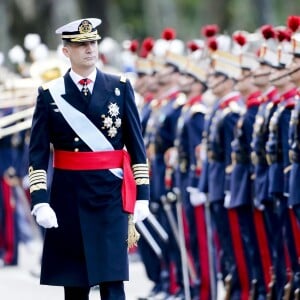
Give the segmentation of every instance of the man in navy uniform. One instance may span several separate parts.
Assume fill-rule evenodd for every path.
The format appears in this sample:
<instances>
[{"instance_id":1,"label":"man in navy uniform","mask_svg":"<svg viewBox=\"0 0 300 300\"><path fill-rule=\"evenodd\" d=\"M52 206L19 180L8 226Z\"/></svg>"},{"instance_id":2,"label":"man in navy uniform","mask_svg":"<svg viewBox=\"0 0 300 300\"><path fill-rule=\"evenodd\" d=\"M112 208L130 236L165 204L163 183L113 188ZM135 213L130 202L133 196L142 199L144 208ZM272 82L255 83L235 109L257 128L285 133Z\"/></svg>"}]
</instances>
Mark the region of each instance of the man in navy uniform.
<instances>
[{"instance_id":1,"label":"man in navy uniform","mask_svg":"<svg viewBox=\"0 0 300 300\"><path fill-rule=\"evenodd\" d=\"M284 271L284 268L274 268L276 261L281 260L276 254L276 250L272 242L274 238L273 229L273 224L275 216L271 197L268 192L268 187L269 183L268 176L268 171L269 167L266 158L266 152L265 147L268 137L269 130L268 129L270 120L277 106L279 97L278 91L275 87L270 85L269 77L272 71L272 66L269 55L267 55L268 51L262 45L259 58L260 66L254 71L253 78L254 84L259 88L262 93L262 100L255 118L252 137L251 146L252 150L251 157L254 168L254 216L256 224L261 222L262 226L259 226L258 234L262 237L263 232L262 227L266 229L265 238L259 238L260 250L265 249L263 257L265 281L268 286L269 296L275 288L275 276L280 282L281 275Z\"/></svg>"},{"instance_id":2,"label":"man in navy uniform","mask_svg":"<svg viewBox=\"0 0 300 300\"><path fill-rule=\"evenodd\" d=\"M236 230L240 231L243 248L241 249L245 254L246 260L246 264L241 282L242 289L249 297L250 291L250 282L256 282L256 287L257 295L257 299L265 299L266 295L266 289L264 283L261 261L257 253L259 253L258 243L255 232L252 201L253 196L252 192L253 188L253 168L251 162L251 141L253 125L258 108L262 98L261 93L258 89L252 82L251 78L254 70L259 66L256 58L252 53L242 53L240 56L240 64L242 72L240 77L236 85L236 89L242 94L246 107L245 111L240 117L237 123L234 133L234 139L232 143L232 149L233 169L231 174L230 187L230 198L227 204L228 209L236 214L238 221ZM252 293L255 292L253 288Z\"/></svg>"},{"instance_id":3,"label":"man in navy uniform","mask_svg":"<svg viewBox=\"0 0 300 300\"><path fill-rule=\"evenodd\" d=\"M74 21L57 29L56 33L60 35L63 41L63 53L71 61L71 68L64 76L54 80L39 88L36 106L33 118L29 154L29 166L30 190L32 202L32 212L38 224L46 228L42 260L41 277L41 284L63 286L66 300L85 300L89 298L90 286L100 285L101 300L125 300L123 280L128 280L128 247L133 240L132 222L139 221L148 216L149 182L148 168L137 107L135 103L133 90L129 81L125 78L106 74L97 69L98 47L97 42L100 38L96 28L101 23L101 19L91 18ZM54 170L49 200L47 197L47 170L51 143L54 149L54 156L53 160Z\"/></svg>"},{"instance_id":4,"label":"man in navy uniform","mask_svg":"<svg viewBox=\"0 0 300 300\"><path fill-rule=\"evenodd\" d=\"M275 215L275 220L278 222L273 222L273 229L276 234L274 238L274 244L276 248L278 257L284 257L285 246L287 247L289 256L289 262L292 271L296 273L299 272L299 266L295 243L297 237L293 237L291 225L291 221L288 208L289 176L290 171L289 150L289 125L291 117L291 112L294 107L297 90L294 84L290 81L288 65L289 65L291 58L288 54L282 55L281 49L278 49L276 58L272 64L275 70L270 76L270 81L278 90L280 94L279 102L270 120L269 129L269 134L266 146L267 158L269 165L269 193L273 201L273 208ZM287 272L283 278L278 278L277 288L278 300L283 294L287 295L288 289L284 292L283 289L284 279L286 283L290 280ZM275 269L279 268L283 270L282 262L276 261ZM286 264L286 272L288 269L288 264Z\"/></svg>"},{"instance_id":5,"label":"man in navy uniform","mask_svg":"<svg viewBox=\"0 0 300 300\"><path fill-rule=\"evenodd\" d=\"M300 107L300 101L299 103L300 95L300 37L296 34L292 39L293 49L293 61L289 68L289 72L291 80L297 87L297 93L295 97L295 107L291 113L289 141L290 151L289 155L291 164L291 168L289 180L289 192L288 205L293 211L298 222L300 222L300 212L299 181L300 162L299 157L299 129ZM295 290L295 299L299 299L300 293L300 272L294 272L293 277L293 290Z\"/></svg>"},{"instance_id":6,"label":"man in navy uniform","mask_svg":"<svg viewBox=\"0 0 300 300\"><path fill-rule=\"evenodd\" d=\"M13 157L14 146L13 145L13 134L0 139L0 261L5 265L17 265L18 261L18 235L16 213L16 204L13 198L13 187L16 177L16 170ZM0 109L0 117L4 117L13 113L13 108Z\"/></svg>"},{"instance_id":7,"label":"man in navy uniform","mask_svg":"<svg viewBox=\"0 0 300 300\"><path fill-rule=\"evenodd\" d=\"M195 272L197 276L193 283L193 299L210 299L210 271L207 242L205 238L207 225L205 224L204 207L198 200L198 191L197 186L201 172L201 166L197 163L196 148L201 142L205 115L207 111L207 107L203 102L203 94L207 88L207 74L204 69L191 59L189 59L180 82L181 91L187 96L187 101L184 105L177 123L177 129L175 143L178 155L178 164L176 170L176 186L180 188L181 192L184 210L187 218L189 242L187 248L191 250L192 257L195 265Z\"/></svg>"},{"instance_id":8,"label":"man in navy uniform","mask_svg":"<svg viewBox=\"0 0 300 300\"><path fill-rule=\"evenodd\" d=\"M227 291L227 298L230 294L230 299L238 299L240 296L240 287L237 276L232 237L231 237L229 217L227 210L224 206L225 192L229 190L229 182L232 163L231 158L231 143L233 139L233 130L241 111L241 96L239 92L234 91L235 81L240 73L240 69L234 65L232 59L223 58L222 51L215 55L213 72L209 78L209 86L218 100L216 102L209 116L207 116L203 134L203 139L206 143L206 160L204 160L202 172L199 183L200 195L207 196L202 193L207 193L212 220L216 229L220 243L220 259L222 279L226 281L231 290ZM230 57L230 53L226 53L226 57Z\"/></svg>"},{"instance_id":9,"label":"man in navy uniform","mask_svg":"<svg viewBox=\"0 0 300 300\"><path fill-rule=\"evenodd\" d=\"M167 244L162 246L165 268L170 272L167 276L163 275L165 278L169 275L168 283L164 284L169 294L181 294L183 290L180 255L178 247L168 216L162 208L167 208L162 201L173 187L173 169L169 159L169 150L173 148L175 139L177 122L180 115L181 110L186 98L180 91L179 86L180 71L184 65L186 58L182 55L169 50L165 54L163 67L157 72L156 77L160 86L160 91L157 103L153 102L153 110L148 125L153 128L151 130L149 149L150 157L152 161L151 167L153 176L152 177L152 208L154 203L158 204L157 215L158 219L169 234L169 240ZM172 213L175 219L176 214L175 203L170 202ZM176 276L170 276L175 269ZM163 274L168 274L165 270Z\"/></svg>"},{"instance_id":10,"label":"man in navy uniform","mask_svg":"<svg viewBox=\"0 0 300 300\"><path fill-rule=\"evenodd\" d=\"M293 207L293 209L299 222L300 222L300 198L298 184L299 175L300 167L299 145L300 141L299 123L300 113L300 66L300 39L298 36L298 40L294 37L294 46L293 53L294 57L291 66L289 67L291 80L294 82L297 87L297 94L295 98L296 102L295 105L295 109L293 110L290 125L290 158L292 165L291 172L289 180L289 193L290 193L288 201L289 206Z\"/></svg>"}]
</instances>

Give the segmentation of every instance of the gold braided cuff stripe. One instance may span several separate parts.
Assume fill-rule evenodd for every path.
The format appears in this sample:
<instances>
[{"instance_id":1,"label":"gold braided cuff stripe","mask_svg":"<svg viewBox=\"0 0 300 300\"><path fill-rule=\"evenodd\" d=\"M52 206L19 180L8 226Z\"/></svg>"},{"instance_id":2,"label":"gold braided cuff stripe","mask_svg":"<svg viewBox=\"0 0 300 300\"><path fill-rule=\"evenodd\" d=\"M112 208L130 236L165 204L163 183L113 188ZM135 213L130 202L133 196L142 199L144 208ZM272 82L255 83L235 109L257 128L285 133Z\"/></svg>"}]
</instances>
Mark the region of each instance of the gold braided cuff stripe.
<instances>
[{"instance_id":1,"label":"gold braided cuff stripe","mask_svg":"<svg viewBox=\"0 0 300 300\"><path fill-rule=\"evenodd\" d=\"M132 164L133 174L137 185L149 184L149 173L148 164L134 164L133 166Z\"/></svg>"},{"instance_id":2,"label":"gold braided cuff stripe","mask_svg":"<svg viewBox=\"0 0 300 300\"><path fill-rule=\"evenodd\" d=\"M47 190L47 175L45 170L41 169L37 170L33 170L33 169L31 166L29 169L29 175L30 189L30 193L38 190L43 189Z\"/></svg>"},{"instance_id":3,"label":"gold braided cuff stripe","mask_svg":"<svg viewBox=\"0 0 300 300\"><path fill-rule=\"evenodd\" d=\"M137 185L145 185L149 184L149 179L145 178L137 178L139 179L135 179Z\"/></svg>"},{"instance_id":4,"label":"gold braided cuff stripe","mask_svg":"<svg viewBox=\"0 0 300 300\"><path fill-rule=\"evenodd\" d=\"M30 193L35 192L33 191L43 190L47 190L47 185L43 183L38 183L40 184L37 184L30 186Z\"/></svg>"}]
</instances>

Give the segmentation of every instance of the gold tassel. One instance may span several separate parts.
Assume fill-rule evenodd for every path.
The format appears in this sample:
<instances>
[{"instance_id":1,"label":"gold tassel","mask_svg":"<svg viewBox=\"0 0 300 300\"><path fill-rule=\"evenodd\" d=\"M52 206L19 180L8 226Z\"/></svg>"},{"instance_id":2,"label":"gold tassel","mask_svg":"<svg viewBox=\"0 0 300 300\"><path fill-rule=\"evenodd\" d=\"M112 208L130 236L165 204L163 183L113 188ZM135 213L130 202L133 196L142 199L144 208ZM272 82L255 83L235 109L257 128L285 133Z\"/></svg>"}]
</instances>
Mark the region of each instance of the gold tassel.
<instances>
[{"instance_id":1,"label":"gold tassel","mask_svg":"<svg viewBox=\"0 0 300 300\"><path fill-rule=\"evenodd\" d=\"M133 221L133 216L131 213L128 217L128 241L127 239L128 244L128 248L133 248L131 247L136 246L138 241L140 237L140 235L137 230L136 231L135 225Z\"/></svg>"}]
</instances>

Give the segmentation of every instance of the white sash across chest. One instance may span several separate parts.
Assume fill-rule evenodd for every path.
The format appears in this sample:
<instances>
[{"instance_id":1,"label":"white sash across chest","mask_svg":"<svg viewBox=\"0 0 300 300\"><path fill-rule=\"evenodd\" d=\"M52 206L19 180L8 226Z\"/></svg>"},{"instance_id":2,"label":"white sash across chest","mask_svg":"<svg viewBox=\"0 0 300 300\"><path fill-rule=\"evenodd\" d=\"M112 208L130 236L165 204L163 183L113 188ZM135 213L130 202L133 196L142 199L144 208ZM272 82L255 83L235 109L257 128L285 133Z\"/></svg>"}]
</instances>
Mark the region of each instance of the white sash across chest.
<instances>
[{"instance_id":1,"label":"white sash across chest","mask_svg":"<svg viewBox=\"0 0 300 300\"><path fill-rule=\"evenodd\" d=\"M59 110L67 122L78 136L90 147L92 151L108 151L115 150L112 145L99 129L82 113L75 108L71 105L61 96L65 94L65 90L64 77L59 78L54 80L49 83L49 91L51 95ZM109 169L114 175L120 178L123 178L123 170L120 168Z\"/></svg>"}]
</instances>

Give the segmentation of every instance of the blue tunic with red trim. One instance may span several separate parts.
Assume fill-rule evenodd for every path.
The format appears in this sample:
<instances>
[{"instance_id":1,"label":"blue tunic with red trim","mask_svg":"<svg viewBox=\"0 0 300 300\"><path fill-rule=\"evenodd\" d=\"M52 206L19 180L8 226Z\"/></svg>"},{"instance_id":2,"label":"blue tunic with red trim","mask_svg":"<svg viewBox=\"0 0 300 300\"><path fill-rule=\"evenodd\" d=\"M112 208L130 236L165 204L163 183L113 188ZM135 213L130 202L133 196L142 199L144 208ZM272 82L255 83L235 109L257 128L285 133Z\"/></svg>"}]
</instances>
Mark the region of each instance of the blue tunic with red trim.
<instances>
[{"instance_id":1,"label":"blue tunic with red trim","mask_svg":"<svg viewBox=\"0 0 300 300\"><path fill-rule=\"evenodd\" d=\"M235 137L232 143L232 157L234 157L234 166L231 174L230 183L231 199L228 208L232 208L244 205L251 205L254 194L252 193L253 187L253 183L251 177L254 170L251 161L251 148L250 144L252 135L253 125L260 101L260 92L253 92L246 100L247 110L238 120L235 130Z\"/></svg>"},{"instance_id":2,"label":"blue tunic with red trim","mask_svg":"<svg viewBox=\"0 0 300 300\"><path fill-rule=\"evenodd\" d=\"M219 100L218 107L212 119L208 130L207 139L207 145L208 167L203 169L204 179L207 175L208 197L211 202L219 201L223 201L225 195L225 191L229 191L230 174L226 169L231 166L231 143L234 137L233 134L233 129L239 117L240 109L240 103L241 99L239 93L233 92ZM206 171L208 175L205 174Z\"/></svg>"},{"instance_id":3,"label":"blue tunic with red trim","mask_svg":"<svg viewBox=\"0 0 300 300\"><path fill-rule=\"evenodd\" d=\"M49 201L57 216L59 227L46 230L42 260L41 283L49 285L76 286L92 286L104 281L128 280L127 236L128 232L128 214L123 211L121 195L122 180L108 170L70 170L54 169L52 185L50 191L50 199L47 199L46 180L46 172L48 165L51 143L55 150L74 151L92 151L73 130L63 117L47 88L40 88L33 118L29 153L31 193L32 205ZM144 200L149 200L149 182L144 145L139 117L135 102L132 88L128 80L121 80L116 76L106 74L97 70L97 74L92 95L87 101L72 80L68 72L64 77L65 87L65 95L61 96L70 104L85 115L102 133L111 144L116 151L126 148L130 156L137 187L137 199Z\"/></svg>"}]
</instances>

